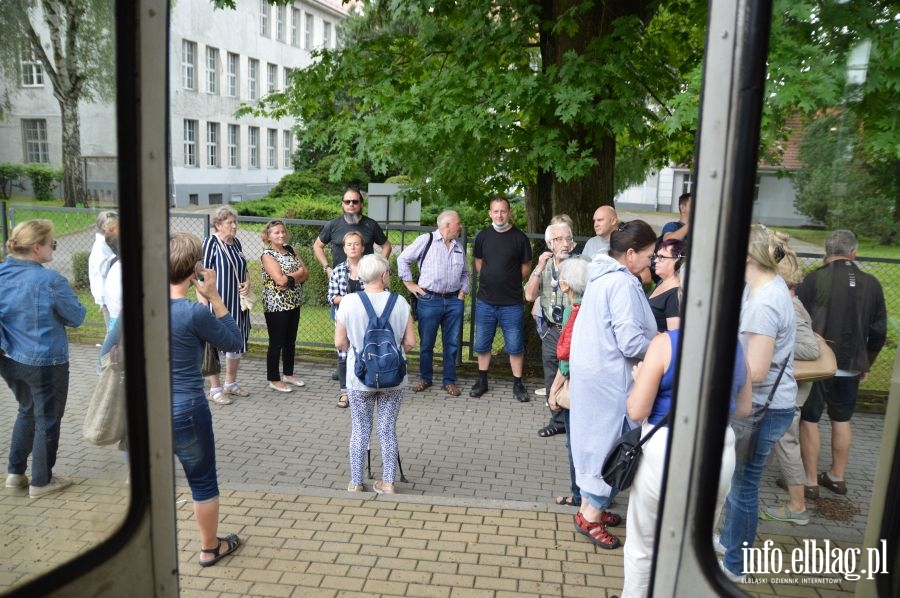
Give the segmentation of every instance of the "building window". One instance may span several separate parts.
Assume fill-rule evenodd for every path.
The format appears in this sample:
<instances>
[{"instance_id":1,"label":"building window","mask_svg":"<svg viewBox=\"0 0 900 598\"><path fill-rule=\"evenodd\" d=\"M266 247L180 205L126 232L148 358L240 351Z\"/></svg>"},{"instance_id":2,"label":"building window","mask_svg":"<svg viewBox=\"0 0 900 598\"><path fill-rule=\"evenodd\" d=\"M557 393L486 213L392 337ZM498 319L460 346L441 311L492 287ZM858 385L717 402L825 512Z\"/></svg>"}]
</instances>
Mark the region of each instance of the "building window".
<instances>
[{"instance_id":1,"label":"building window","mask_svg":"<svg viewBox=\"0 0 900 598\"><path fill-rule=\"evenodd\" d=\"M189 200L189 204L192 205L199 205L199 194L189 194L188 198Z\"/></svg>"},{"instance_id":2,"label":"building window","mask_svg":"<svg viewBox=\"0 0 900 598\"><path fill-rule=\"evenodd\" d=\"M259 140L259 127L248 127L248 160L250 168L259 168L259 150L258 146Z\"/></svg>"},{"instance_id":3,"label":"building window","mask_svg":"<svg viewBox=\"0 0 900 598\"><path fill-rule=\"evenodd\" d=\"M267 166L270 168L277 168L277 135L278 131L275 129L267 129Z\"/></svg>"},{"instance_id":4,"label":"building window","mask_svg":"<svg viewBox=\"0 0 900 598\"><path fill-rule=\"evenodd\" d=\"M327 21L323 21L323 48L331 48L332 24Z\"/></svg>"},{"instance_id":5,"label":"building window","mask_svg":"<svg viewBox=\"0 0 900 598\"><path fill-rule=\"evenodd\" d=\"M758 173L755 177L754 189L753 194L753 202L759 202L759 197L761 181L761 177Z\"/></svg>"},{"instance_id":6,"label":"building window","mask_svg":"<svg viewBox=\"0 0 900 598\"><path fill-rule=\"evenodd\" d=\"M219 159L219 123L207 122L207 166L216 168L220 166Z\"/></svg>"},{"instance_id":7,"label":"building window","mask_svg":"<svg viewBox=\"0 0 900 598\"><path fill-rule=\"evenodd\" d=\"M288 169L292 168L292 162L291 158L293 149L292 132L290 131L283 131L283 168Z\"/></svg>"},{"instance_id":8,"label":"building window","mask_svg":"<svg viewBox=\"0 0 900 598\"><path fill-rule=\"evenodd\" d=\"M267 37L270 37L269 26L269 15L270 7L267 0L260 0L259 3L260 29L260 35Z\"/></svg>"},{"instance_id":9,"label":"building window","mask_svg":"<svg viewBox=\"0 0 900 598\"><path fill-rule=\"evenodd\" d=\"M31 43L26 43L23 48L21 59L22 85L26 87L38 87L44 85L44 73L42 64L39 59L36 51L34 47Z\"/></svg>"},{"instance_id":10,"label":"building window","mask_svg":"<svg viewBox=\"0 0 900 598\"><path fill-rule=\"evenodd\" d=\"M182 84L184 89L192 90L196 89L195 73L196 67L196 53L197 43L186 40L183 40L182 47Z\"/></svg>"},{"instance_id":11,"label":"building window","mask_svg":"<svg viewBox=\"0 0 900 598\"><path fill-rule=\"evenodd\" d=\"M206 63L207 85L207 92L211 94L218 94L218 70L219 50L211 47L206 47Z\"/></svg>"},{"instance_id":12,"label":"building window","mask_svg":"<svg viewBox=\"0 0 900 598\"><path fill-rule=\"evenodd\" d=\"M267 63L267 93L274 93L277 89L277 76L278 68L276 64Z\"/></svg>"},{"instance_id":13,"label":"building window","mask_svg":"<svg viewBox=\"0 0 900 598\"><path fill-rule=\"evenodd\" d=\"M236 168L240 166L239 153L239 142L240 126L228 124L228 166L232 168Z\"/></svg>"},{"instance_id":14,"label":"building window","mask_svg":"<svg viewBox=\"0 0 900 598\"><path fill-rule=\"evenodd\" d=\"M295 8L291 8L290 41L291 45L299 47L300 41L300 25L301 11Z\"/></svg>"},{"instance_id":15,"label":"building window","mask_svg":"<svg viewBox=\"0 0 900 598\"><path fill-rule=\"evenodd\" d=\"M229 53L227 55L227 71L226 76L227 84L227 88L226 92L229 97L238 97L239 66L239 54Z\"/></svg>"},{"instance_id":16,"label":"building window","mask_svg":"<svg viewBox=\"0 0 900 598\"><path fill-rule=\"evenodd\" d=\"M197 166L196 146L197 120L189 120L185 119L183 122L183 137L184 147L183 156L184 166Z\"/></svg>"},{"instance_id":17,"label":"building window","mask_svg":"<svg viewBox=\"0 0 900 598\"><path fill-rule=\"evenodd\" d=\"M256 100L258 97L258 91L259 61L255 59L248 59L248 96L250 100Z\"/></svg>"},{"instance_id":18,"label":"building window","mask_svg":"<svg viewBox=\"0 0 900 598\"><path fill-rule=\"evenodd\" d=\"M283 89L287 90L286 89L290 86L293 69L286 67L283 70Z\"/></svg>"},{"instance_id":19,"label":"building window","mask_svg":"<svg viewBox=\"0 0 900 598\"><path fill-rule=\"evenodd\" d=\"M49 163L49 147L47 135L47 125L45 119L22 119L23 143L25 163L40 163L45 164Z\"/></svg>"},{"instance_id":20,"label":"building window","mask_svg":"<svg viewBox=\"0 0 900 598\"><path fill-rule=\"evenodd\" d=\"M283 42L285 41L286 15L286 6L276 6L276 40Z\"/></svg>"},{"instance_id":21,"label":"building window","mask_svg":"<svg viewBox=\"0 0 900 598\"><path fill-rule=\"evenodd\" d=\"M308 50L313 48L313 44L314 18L314 15L310 13L305 13L304 48Z\"/></svg>"},{"instance_id":22,"label":"building window","mask_svg":"<svg viewBox=\"0 0 900 598\"><path fill-rule=\"evenodd\" d=\"M681 194L687 193L691 193L693 184L692 174L690 172L683 174L682 183L682 189Z\"/></svg>"},{"instance_id":23,"label":"building window","mask_svg":"<svg viewBox=\"0 0 900 598\"><path fill-rule=\"evenodd\" d=\"M209 193L208 196L208 203L211 205L221 205L223 202L223 193Z\"/></svg>"}]
</instances>

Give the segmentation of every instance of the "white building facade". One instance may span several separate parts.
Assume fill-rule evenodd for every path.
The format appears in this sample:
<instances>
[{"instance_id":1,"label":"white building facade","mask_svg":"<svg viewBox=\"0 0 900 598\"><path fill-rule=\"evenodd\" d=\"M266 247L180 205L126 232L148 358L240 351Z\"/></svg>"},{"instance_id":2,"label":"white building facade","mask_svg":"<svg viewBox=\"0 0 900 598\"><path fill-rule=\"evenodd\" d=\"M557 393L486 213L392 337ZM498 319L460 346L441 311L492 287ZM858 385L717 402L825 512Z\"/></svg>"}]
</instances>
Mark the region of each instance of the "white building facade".
<instances>
[{"instance_id":1,"label":"white building facade","mask_svg":"<svg viewBox=\"0 0 900 598\"><path fill-rule=\"evenodd\" d=\"M291 120L234 115L243 104L250 104L270 93L285 90L292 70L309 66L313 49L338 47L337 28L347 13L340 0L299 0L286 6L273 6L264 0L236 0L236 10L215 10L211 0L181 0L171 3L169 62L170 106L170 204L174 206L221 204L262 197L292 168L291 154L296 147ZM27 51L23 51L19 81L3 81L8 88L11 106L0 123L0 162L23 163L36 162L58 167L62 165L60 112L49 79ZM87 171L88 192L92 197L117 201L115 178L116 131L111 104L81 104L81 151Z\"/></svg>"}]
</instances>

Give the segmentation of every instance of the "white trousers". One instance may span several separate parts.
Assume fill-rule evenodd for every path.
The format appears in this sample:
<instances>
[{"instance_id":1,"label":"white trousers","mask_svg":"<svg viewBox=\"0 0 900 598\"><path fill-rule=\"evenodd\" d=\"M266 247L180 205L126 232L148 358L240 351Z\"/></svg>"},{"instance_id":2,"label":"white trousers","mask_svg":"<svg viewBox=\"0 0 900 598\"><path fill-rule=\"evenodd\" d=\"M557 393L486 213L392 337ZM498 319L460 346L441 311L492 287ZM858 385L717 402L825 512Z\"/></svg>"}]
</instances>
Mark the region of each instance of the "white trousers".
<instances>
[{"instance_id":1,"label":"white trousers","mask_svg":"<svg viewBox=\"0 0 900 598\"><path fill-rule=\"evenodd\" d=\"M624 549L624 586L621 598L644 598L648 593L654 548L654 540L657 523L659 502L669 428L663 427L643 446L643 456L630 492L626 524L627 536ZM730 488L731 479L735 466L734 435L731 427L727 425L719 482L717 490L716 513L720 512ZM653 426L645 422L642 434L647 434Z\"/></svg>"}]
</instances>

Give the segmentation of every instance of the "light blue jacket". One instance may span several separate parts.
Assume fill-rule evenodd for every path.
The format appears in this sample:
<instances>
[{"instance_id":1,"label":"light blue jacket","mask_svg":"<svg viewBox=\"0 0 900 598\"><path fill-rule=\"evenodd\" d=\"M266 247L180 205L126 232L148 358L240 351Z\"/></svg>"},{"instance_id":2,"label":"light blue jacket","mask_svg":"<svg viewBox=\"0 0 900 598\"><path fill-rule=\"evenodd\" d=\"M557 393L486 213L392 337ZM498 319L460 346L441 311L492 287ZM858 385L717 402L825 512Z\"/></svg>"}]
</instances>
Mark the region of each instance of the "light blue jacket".
<instances>
[{"instance_id":1,"label":"light blue jacket","mask_svg":"<svg viewBox=\"0 0 900 598\"><path fill-rule=\"evenodd\" d=\"M39 366L59 365L69 362L68 342L65 326L78 327L85 319L86 309L80 302L63 276L35 261L7 257L0 265L0 347L9 358L24 365Z\"/></svg>"}]
</instances>

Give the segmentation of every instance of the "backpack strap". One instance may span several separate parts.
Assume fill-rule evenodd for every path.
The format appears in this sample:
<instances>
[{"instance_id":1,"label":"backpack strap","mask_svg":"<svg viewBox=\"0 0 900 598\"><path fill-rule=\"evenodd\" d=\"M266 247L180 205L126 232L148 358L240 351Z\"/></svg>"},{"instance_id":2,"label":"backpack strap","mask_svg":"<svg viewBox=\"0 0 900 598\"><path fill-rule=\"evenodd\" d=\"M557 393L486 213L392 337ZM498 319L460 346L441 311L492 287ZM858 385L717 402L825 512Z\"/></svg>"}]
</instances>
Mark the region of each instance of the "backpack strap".
<instances>
[{"instance_id":1,"label":"backpack strap","mask_svg":"<svg viewBox=\"0 0 900 598\"><path fill-rule=\"evenodd\" d=\"M389 298L383 312L379 317L377 321L377 326L383 329L388 329L393 331L391 325L390 327L389 319L393 309L397 301L398 295L395 293L389 292Z\"/></svg>"},{"instance_id":2,"label":"backpack strap","mask_svg":"<svg viewBox=\"0 0 900 598\"><path fill-rule=\"evenodd\" d=\"M370 320L377 320L378 316L375 312L372 304L365 292L360 292L358 294Z\"/></svg>"}]
</instances>

